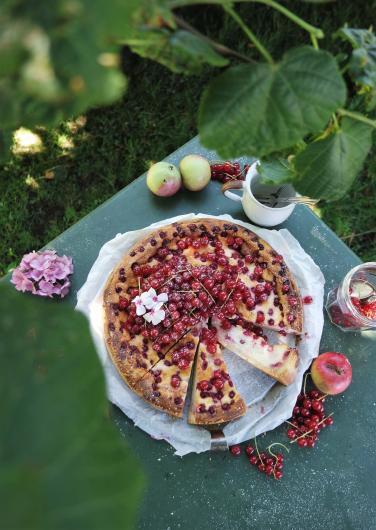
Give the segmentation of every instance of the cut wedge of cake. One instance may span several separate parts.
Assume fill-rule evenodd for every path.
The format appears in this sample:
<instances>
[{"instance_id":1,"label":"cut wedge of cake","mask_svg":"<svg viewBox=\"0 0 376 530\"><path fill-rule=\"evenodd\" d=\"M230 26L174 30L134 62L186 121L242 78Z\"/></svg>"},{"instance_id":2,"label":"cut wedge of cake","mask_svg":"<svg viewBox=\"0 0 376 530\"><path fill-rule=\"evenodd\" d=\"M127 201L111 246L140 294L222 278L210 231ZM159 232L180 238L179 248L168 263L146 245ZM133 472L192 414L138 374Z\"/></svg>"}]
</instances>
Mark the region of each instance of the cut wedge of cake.
<instances>
[{"instance_id":1,"label":"cut wedge of cake","mask_svg":"<svg viewBox=\"0 0 376 530\"><path fill-rule=\"evenodd\" d=\"M256 334L238 325L234 325L229 329L223 329L218 320L213 319L213 325L216 327L218 340L220 344L269 376L285 385L291 384L294 380L296 376L299 359L297 349L282 343L273 345L269 343L265 337L256 335Z\"/></svg>"},{"instance_id":2,"label":"cut wedge of cake","mask_svg":"<svg viewBox=\"0 0 376 530\"><path fill-rule=\"evenodd\" d=\"M188 419L189 423L199 425L207 425L218 424L230 421L244 415L246 411L246 406L244 401L238 392L228 372L226 364L222 355L222 349L220 345L217 341L215 329L204 328L201 333L195 368L192 392L192 399Z\"/></svg>"},{"instance_id":3,"label":"cut wedge of cake","mask_svg":"<svg viewBox=\"0 0 376 530\"><path fill-rule=\"evenodd\" d=\"M178 417L182 416L188 388L188 385L199 339L199 330L195 328L188 333L166 354L165 358L161 360L140 380L135 384L135 391L144 399L157 408L164 411L173 416Z\"/></svg>"}]
</instances>

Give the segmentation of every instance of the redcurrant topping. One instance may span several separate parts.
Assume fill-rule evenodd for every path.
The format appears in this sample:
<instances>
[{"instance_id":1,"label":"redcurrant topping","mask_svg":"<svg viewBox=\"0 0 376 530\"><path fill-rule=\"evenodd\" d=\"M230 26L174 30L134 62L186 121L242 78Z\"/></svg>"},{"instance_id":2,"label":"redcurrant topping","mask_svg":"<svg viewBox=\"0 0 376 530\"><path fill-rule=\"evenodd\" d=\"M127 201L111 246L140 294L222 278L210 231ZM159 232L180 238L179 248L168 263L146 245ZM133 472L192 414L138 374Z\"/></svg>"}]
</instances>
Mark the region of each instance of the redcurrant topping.
<instances>
[{"instance_id":1,"label":"redcurrant topping","mask_svg":"<svg viewBox=\"0 0 376 530\"><path fill-rule=\"evenodd\" d=\"M129 305L129 300L125 298L120 296L119 299L118 306L120 310L125 310Z\"/></svg>"},{"instance_id":2,"label":"redcurrant topping","mask_svg":"<svg viewBox=\"0 0 376 530\"><path fill-rule=\"evenodd\" d=\"M210 389L211 385L210 385L209 381L205 380L203 380L197 384L197 388L202 391L206 391Z\"/></svg>"},{"instance_id":3,"label":"redcurrant topping","mask_svg":"<svg viewBox=\"0 0 376 530\"><path fill-rule=\"evenodd\" d=\"M180 386L181 380L179 376L177 375L173 375L171 379L171 386L174 388L178 388Z\"/></svg>"}]
</instances>

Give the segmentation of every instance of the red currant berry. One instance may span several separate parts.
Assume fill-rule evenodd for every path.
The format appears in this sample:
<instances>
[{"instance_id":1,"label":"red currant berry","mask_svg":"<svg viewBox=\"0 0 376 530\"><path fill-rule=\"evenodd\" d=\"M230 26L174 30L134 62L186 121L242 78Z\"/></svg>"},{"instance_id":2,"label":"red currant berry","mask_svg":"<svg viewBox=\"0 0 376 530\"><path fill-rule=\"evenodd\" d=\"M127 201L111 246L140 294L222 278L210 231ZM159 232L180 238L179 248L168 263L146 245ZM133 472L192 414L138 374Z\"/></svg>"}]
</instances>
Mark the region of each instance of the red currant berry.
<instances>
[{"instance_id":1,"label":"red currant berry","mask_svg":"<svg viewBox=\"0 0 376 530\"><path fill-rule=\"evenodd\" d=\"M230 447L230 452L231 450L232 455L236 456L240 456L242 451L241 452L241 447L239 445L235 445Z\"/></svg>"},{"instance_id":2,"label":"red currant berry","mask_svg":"<svg viewBox=\"0 0 376 530\"><path fill-rule=\"evenodd\" d=\"M247 446L245 450L247 455L250 456L253 454L254 454L255 448L252 446Z\"/></svg>"},{"instance_id":3,"label":"red currant berry","mask_svg":"<svg viewBox=\"0 0 376 530\"><path fill-rule=\"evenodd\" d=\"M296 438L297 431L294 429L289 429L287 432L287 437L292 440Z\"/></svg>"}]
</instances>

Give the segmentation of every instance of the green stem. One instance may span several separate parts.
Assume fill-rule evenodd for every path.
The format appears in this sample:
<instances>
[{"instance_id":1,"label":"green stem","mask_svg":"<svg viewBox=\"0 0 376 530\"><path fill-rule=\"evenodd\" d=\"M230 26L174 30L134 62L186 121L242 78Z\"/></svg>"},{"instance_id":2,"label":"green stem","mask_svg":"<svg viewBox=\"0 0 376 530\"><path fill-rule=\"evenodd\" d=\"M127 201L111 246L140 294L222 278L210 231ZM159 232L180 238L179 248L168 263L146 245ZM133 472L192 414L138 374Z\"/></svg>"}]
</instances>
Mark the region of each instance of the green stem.
<instances>
[{"instance_id":1,"label":"green stem","mask_svg":"<svg viewBox=\"0 0 376 530\"><path fill-rule=\"evenodd\" d=\"M263 462L263 461L260 455L260 452L259 451L256 437L255 436L254 440L256 451L261 462L262 464Z\"/></svg>"},{"instance_id":2,"label":"green stem","mask_svg":"<svg viewBox=\"0 0 376 530\"><path fill-rule=\"evenodd\" d=\"M348 62L347 64L346 64L341 68L340 73L343 75L348 69L350 65L349 64Z\"/></svg>"},{"instance_id":3,"label":"green stem","mask_svg":"<svg viewBox=\"0 0 376 530\"><path fill-rule=\"evenodd\" d=\"M317 37L312 33L310 33L310 36L313 47L317 50L319 49L318 40L317 42Z\"/></svg>"},{"instance_id":4,"label":"green stem","mask_svg":"<svg viewBox=\"0 0 376 530\"><path fill-rule=\"evenodd\" d=\"M268 63L273 64L273 60L270 54L266 48L262 44L250 29L243 21L241 17L236 13L233 8L228 5L223 5L224 10L233 18L252 42L258 50L263 57L265 58Z\"/></svg>"},{"instance_id":5,"label":"green stem","mask_svg":"<svg viewBox=\"0 0 376 530\"><path fill-rule=\"evenodd\" d=\"M277 2L273 0L250 0L257 3L261 3L269 6L273 8L281 13L291 20L296 24L308 32L312 35L317 39L320 39L324 37L324 34L322 30L308 23L282 5Z\"/></svg>"},{"instance_id":6,"label":"green stem","mask_svg":"<svg viewBox=\"0 0 376 530\"><path fill-rule=\"evenodd\" d=\"M310 372L307 372L305 375L304 380L303 391L304 396L306 392L306 385L307 379L310 374Z\"/></svg>"},{"instance_id":7,"label":"green stem","mask_svg":"<svg viewBox=\"0 0 376 530\"><path fill-rule=\"evenodd\" d=\"M292 439L289 443L291 444L297 442L298 440L307 436L315 430L313 429L311 429L293 440ZM315 425L318 426L319 426L323 424L327 418L333 416L334 412L332 412L327 416L323 418L320 422Z\"/></svg>"},{"instance_id":8,"label":"green stem","mask_svg":"<svg viewBox=\"0 0 376 530\"><path fill-rule=\"evenodd\" d=\"M335 130L338 131L339 129L339 124L335 113L333 113L332 116L332 118Z\"/></svg>"},{"instance_id":9,"label":"green stem","mask_svg":"<svg viewBox=\"0 0 376 530\"><path fill-rule=\"evenodd\" d=\"M376 120L373 120L367 117L362 114L357 112L353 112L345 109L338 109L337 113L341 116L346 116L353 119L364 123L374 128L376 128Z\"/></svg>"},{"instance_id":10,"label":"green stem","mask_svg":"<svg viewBox=\"0 0 376 530\"><path fill-rule=\"evenodd\" d=\"M277 445L283 447L289 454L289 448L285 445L281 443L276 442L267 447L267 449L271 455L277 458L277 455L272 451L271 450L272 447L277 446Z\"/></svg>"}]
</instances>

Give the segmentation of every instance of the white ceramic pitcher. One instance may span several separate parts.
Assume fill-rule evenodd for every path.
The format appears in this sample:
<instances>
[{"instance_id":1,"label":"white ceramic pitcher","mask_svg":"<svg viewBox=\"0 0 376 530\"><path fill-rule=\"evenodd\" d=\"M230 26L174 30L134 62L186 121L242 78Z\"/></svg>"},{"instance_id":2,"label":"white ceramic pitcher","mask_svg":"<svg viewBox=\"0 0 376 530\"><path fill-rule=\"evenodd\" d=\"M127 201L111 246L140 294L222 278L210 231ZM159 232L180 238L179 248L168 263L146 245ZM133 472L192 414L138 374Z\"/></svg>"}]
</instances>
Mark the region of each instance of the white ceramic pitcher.
<instances>
[{"instance_id":1,"label":"white ceramic pitcher","mask_svg":"<svg viewBox=\"0 0 376 530\"><path fill-rule=\"evenodd\" d=\"M261 226L269 227L277 225L286 220L294 210L295 204L290 204L280 207L271 207L261 203L256 198L254 194L259 195L269 195L282 186L275 185L266 185L261 182L261 177L256 169L259 161L255 161L250 167L244 181L240 180L232 180L226 183L222 187L222 191L227 198L242 203L243 210L249 219L253 222ZM290 184L284 184L281 190L280 197L288 197L295 196L296 192ZM242 195L237 195L229 190L236 189L242 190Z\"/></svg>"}]
</instances>

